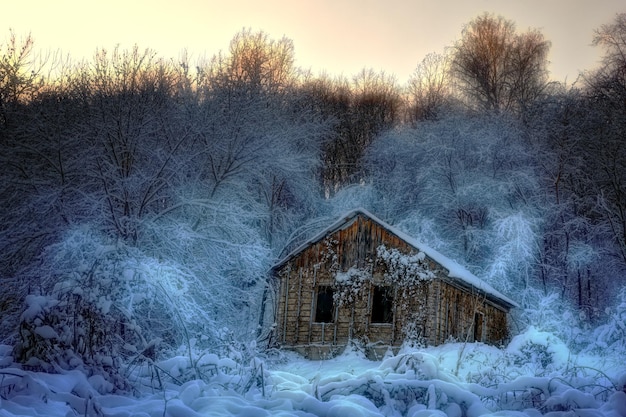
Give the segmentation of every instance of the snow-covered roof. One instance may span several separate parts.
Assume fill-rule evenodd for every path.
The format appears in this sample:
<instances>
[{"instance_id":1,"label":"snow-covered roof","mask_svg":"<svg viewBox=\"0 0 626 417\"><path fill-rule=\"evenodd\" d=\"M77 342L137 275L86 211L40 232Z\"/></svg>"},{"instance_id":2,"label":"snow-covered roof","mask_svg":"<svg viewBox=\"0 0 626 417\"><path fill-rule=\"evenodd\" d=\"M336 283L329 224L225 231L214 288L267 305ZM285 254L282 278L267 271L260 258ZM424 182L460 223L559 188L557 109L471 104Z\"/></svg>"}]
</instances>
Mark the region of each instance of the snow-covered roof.
<instances>
[{"instance_id":1,"label":"snow-covered roof","mask_svg":"<svg viewBox=\"0 0 626 417\"><path fill-rule=\"evenodd\" d=\"M340 230L352 222L351 221L359 215L365 216L399 238L418 251L422 252L434 261L441 265L444 269L448 271L448 277L466 286L477 289L483 292L487 295L497 299L513 307L520 307L517 303L506 296L473 274L455 261L445 256L436 250L420 242L398 229L381 220L364 208L358 208L348 212L343 215L334 223L302 244L292 251L274 266L274 269L281 266L311 245L319 241L328 235Z\"/></svg>"}]
</instances>

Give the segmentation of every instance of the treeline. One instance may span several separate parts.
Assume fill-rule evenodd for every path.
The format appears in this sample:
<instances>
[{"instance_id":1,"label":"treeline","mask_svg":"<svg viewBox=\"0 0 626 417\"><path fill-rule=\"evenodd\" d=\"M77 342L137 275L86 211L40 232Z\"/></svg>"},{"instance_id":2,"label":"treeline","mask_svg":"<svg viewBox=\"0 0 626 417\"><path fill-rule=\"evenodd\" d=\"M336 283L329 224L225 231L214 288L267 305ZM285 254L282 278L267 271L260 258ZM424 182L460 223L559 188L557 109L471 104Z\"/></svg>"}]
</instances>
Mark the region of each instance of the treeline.
<instances>
[{"instance_id":1,"label":"treeline","mask_svg":"<svg viewBox=\"0 0 626 417\"><path fill-rule=\"evenodd\" d=\"M75 63L35 56L33 39L12 37L0 48L0 201L0 277L4 286L2 339L15 341L27 294L53 294L56 284L75 272L84 286L93 286L93 273L104 261L97 252L84 249L92 238L111 243L179 272L178 279L209 290L197 300L215 328L242 328L244 337L253 336L267 269L285 249L303 240L343 210L360 205L461 262L499 288L517 295L527 307L553 291L572 303L590 321L599 319L626 278L626 13L598 29L593 41L605 53L601 67L582 74L574 86L551 81L547 70L549 43L539 31L518 32L510 20L484 13L465 26L460 40L443 53L431 53L419 64L405 87L388 74L365 70L350 78L313 75L294 66L294 46L288 38L271 39L265 33L245 30L235 35L227 50L204 62L162 59L151 50L99 50L90 62ZM111 266L106 273L121 277L126 269ZM180 331L170 330L171 346L179 342ZM102 312L100 297L85 303ZM178 316L184 320L199 320L196 311ZM160 323L178 320L172 309Z\"/></svg>"}]
</instances>

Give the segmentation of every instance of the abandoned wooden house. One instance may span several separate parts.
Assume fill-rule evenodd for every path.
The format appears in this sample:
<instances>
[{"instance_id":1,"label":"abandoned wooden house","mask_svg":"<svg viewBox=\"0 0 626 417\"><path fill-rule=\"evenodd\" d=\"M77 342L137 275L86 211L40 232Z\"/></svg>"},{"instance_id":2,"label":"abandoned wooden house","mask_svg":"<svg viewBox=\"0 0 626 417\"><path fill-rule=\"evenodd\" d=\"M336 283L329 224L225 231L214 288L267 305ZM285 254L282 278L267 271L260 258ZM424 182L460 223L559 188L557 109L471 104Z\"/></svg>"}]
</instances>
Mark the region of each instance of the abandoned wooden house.
<instances>
[{"instance_id":1,"label":"abandoned wooden house","mask_svg":"<svg viewBox=\"0 0 626 417\"><path fill-rule=\"evenodd\" d=\"M280 346L298 351L310 358L330 357L343 350L349 341L360 341L370 356L382 355L388 348L397 349L405 341L438 345L450 340L479 341L495 344L507 338L507 313L516 303L476 277L464 268L434 250L423 245L362 209L358 209L348 213L335 223L293 251L272 268L274 291L273 311L266 310L266 321L273 323L272 340Z\"/></svg>"}]
</instances>

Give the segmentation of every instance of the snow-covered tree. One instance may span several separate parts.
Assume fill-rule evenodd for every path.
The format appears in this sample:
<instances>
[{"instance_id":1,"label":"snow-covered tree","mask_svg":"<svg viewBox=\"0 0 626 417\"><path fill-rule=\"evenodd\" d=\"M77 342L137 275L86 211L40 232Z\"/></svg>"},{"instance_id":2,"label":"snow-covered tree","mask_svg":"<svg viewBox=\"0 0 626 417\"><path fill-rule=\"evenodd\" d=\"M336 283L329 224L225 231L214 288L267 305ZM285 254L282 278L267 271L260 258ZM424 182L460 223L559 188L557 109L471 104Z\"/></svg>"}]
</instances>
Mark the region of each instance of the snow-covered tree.
<instances>
[{"instance_id":1,"label":"snow-covered tree","mask_svg":"<svg viewBox=\"0 0 626 417\"><path fill-rule=\"evenodd\" d=\"M368 155L368 170L371 182L381 197L373 204L383 217L414 229L406 231L419 237L427 234L437 242L429 243L479 271L485 271L490 268L498 251L498 246L493 244L499 234L498 223L520 211L532 213L535 207L532 197L536 191L537 183L532 167L532 159L519 134L515 122L504 116L477 117L460 115L422 123L418 127L389 132L372 146ZM432 223L427 232L420 228ZM519 237L534 240L536 235ZM410 221L412 216L419 216L420 220ZM530 214L532 222L537 214ZM506 262L517 262L512 257Z\"/></svg>"}]
</instances>

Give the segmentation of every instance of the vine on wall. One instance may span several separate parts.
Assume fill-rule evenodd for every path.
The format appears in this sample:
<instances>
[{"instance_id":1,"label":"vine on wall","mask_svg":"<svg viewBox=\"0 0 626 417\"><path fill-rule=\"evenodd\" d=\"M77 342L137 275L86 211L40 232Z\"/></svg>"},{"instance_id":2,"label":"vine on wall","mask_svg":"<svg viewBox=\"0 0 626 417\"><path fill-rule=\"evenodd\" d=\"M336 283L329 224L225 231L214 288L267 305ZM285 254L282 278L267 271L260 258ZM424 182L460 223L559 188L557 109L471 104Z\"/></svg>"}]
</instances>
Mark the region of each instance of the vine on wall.
<instances>
[{"instance_id":1,"label":"vine on wall","mask_svg":"<svg viewBox=\"0 0 626 417\"><path fill-rule=\"evenodd\" d=\"M335 282L337 286L337 289L334 294L334 301L339 307L353 304L359 299L363 299L367 294L368 285L365 285L370 282L372 277L371 268L358 268L354 266L344 272L335 272Z\"/></svg>"},{"instance_id":2,"label":"vine on wall","mask_svg":"<svg viewBox=\"0 0 626 417\"><path fill-rule=\"evenodd\" d=\"M384 279L391 284L404 288L409 288L418 285L435 277L434 273L429 267L426 256L422 251L415 254L405 254L394 248L388 250L385 245L380 245L377 249L377 261L385 265Z\"/></svg>"}]
</instances>

